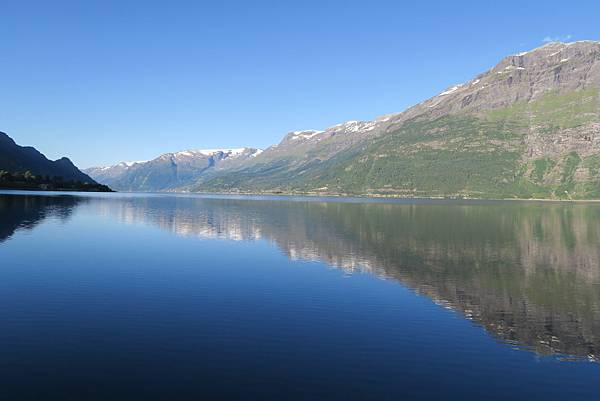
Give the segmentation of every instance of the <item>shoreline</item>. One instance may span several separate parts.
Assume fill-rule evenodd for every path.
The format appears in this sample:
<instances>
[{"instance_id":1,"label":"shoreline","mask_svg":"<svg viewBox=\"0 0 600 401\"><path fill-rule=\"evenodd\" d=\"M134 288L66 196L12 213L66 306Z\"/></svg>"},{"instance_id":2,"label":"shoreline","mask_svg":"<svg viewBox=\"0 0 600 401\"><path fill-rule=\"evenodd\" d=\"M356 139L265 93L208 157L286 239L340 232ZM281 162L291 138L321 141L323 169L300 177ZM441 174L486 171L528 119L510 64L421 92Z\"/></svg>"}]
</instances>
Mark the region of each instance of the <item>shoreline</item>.
<instances>
[{"instance_id":1,"label":"shoreline","mask_svg":"<svg viewBox=\"0 0 600 401\"><path fill-rule=\"evenodd\" d=\"M78 189L62 188L58 188L48 189L28 187L20 187L16 188L2 187L0 185L0 191L18 191L41 192L75 192L98 193L115 193L118 191L111 190L107 191L95 190L88 189L88 190L82 188Z\"/></svg>"},{"instance_id":2,"label":"shoreline","mask_svg":"<svg viewBox=\"0 0 600 401\"><path fill-rule=\"evenodd\" d=\"M553 202L594 203L600 203L600 199L567 199L535 198L483 198L471 197L449 196L397 196L374 194L347 194L327 193L279 192L202 192L180 191L161 191L157 192L126 192L129 193L163 193L184 194L213 195L236 196L270 196L293 197L312 197L345 198L395 200L416 200L439 201L516 201L521 202L525 201L536 202Z\"/></svg>"},{"instance_id":3,"label":"shoreline","mask_svg":"<svg viewBox=\"0 0 600 401\"><path fill-rule=\"evenodd\" d=\"M53 189L25 188L0 188L0 192L31 192L50 193L55 192L67 194L73 193L100 194L137 194L142 195L146 194L163 195L178 195L228 197L269 197L294 198L307 198L311 199L326 198L333 200L340 199L370 201L368 200L387 201L414 201L451 202L512 202L567 203L600 203L600 199L559 199L537 198L484 198L449 196L445 197L439 196L434 197L418 196L395 196L371 194L366 195L348 194L321 193L263 192L201 192L179 191L101 191L70 189Z\"/></svg>"}]
</instances>

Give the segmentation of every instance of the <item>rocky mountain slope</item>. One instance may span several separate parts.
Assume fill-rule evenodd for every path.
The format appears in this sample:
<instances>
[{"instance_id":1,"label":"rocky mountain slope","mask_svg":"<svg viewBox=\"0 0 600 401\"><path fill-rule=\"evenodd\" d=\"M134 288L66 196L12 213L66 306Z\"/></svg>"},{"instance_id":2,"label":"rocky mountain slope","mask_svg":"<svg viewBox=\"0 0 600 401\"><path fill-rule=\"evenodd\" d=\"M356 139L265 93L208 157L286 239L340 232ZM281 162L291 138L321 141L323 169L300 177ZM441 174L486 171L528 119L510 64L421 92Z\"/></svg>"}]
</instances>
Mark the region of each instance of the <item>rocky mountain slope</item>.
<instances>
[{"instance_id":1,"label":"rocky mountain slope","mask_svg":"<svg viewBox=\"0 0 600 401\"><path fill-rule=\"evenodd\" d=\"M498 65L463 84L450 87L438 95L403 112L364 122L352 121L321 131L308 131L288 134L279 145L274 146L242 168L200 182L192 188L197 191L250 191L388 195L393 196L436 196L554 198L600 198L600 42L585 41L572 43L552 43L532 51L506 57Z\"/></svg>"},{"instance_id":2,"label":"rocky mountain slope","mask_svg":"<svg viewBox=\"0 0 600 401\"><path fill-rule=\"evenodd\" d=\"M0 169L12 173L24 173L28 171L35 175L54 177L60 177L65 181L79 181L83 183L96 184L93 179L79 170L68 158L64 157L55 161L51 161L33 147L25 147L17 145L7 134L0 132Z\"/></svg>"},{"instance_id":3,"label":"rocky mountain slope","mask_svg":"<svg viewBox=\"0 0 600 401\"><path fill-rule=\"evenodd\" d=\"M146 185L143 177L128 187L103 176L97 169L87 171L95 178L110 185L137 190L174 190L238 192L298 193L403 196L452 196L486 198L600 198L600 42L583 41L570 43L551 43L531 51L509 56L494 67L463 84L452 86L438 95L402 112L381 117L371 121L351 121L320 131L298 131L287 134L279 144L272 146L256 157L246 157L223 168L211 168L206 161L190 165L184 179L173 179L179 175L170 170L160 185ZM112 168L121 177L122 171L139 170L139 165Z\"/></svg>"},{"instance_id":4,"label":"rocky mountain slope","mask_svg":"<svg viewBox=\"0 0 600 401\"><path fill-rule=\"evenodd\" d=\"M191 150L173 153L166 153L150 161L124 162L113 166L103 167L96 167L84 170L91 176L117 190L134 191L168 191L194 184L202 176L211 176L227 169L238 166L246 160L253 158L260 154L262 150L250 148L240 148L238 149L225 149Z\"/></svg>"}]
</instances>

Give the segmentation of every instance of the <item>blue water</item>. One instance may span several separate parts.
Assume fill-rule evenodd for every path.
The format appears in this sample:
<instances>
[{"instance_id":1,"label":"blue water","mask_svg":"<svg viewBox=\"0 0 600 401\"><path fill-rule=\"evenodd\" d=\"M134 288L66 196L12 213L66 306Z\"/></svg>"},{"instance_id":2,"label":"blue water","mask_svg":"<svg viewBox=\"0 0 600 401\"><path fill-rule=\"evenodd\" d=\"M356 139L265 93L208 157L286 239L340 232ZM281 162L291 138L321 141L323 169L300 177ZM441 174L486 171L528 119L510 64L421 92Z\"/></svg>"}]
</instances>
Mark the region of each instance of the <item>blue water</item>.
<instances>
[{"instance_id":1,"label":"blue water","mask_svg":"<svg viewBox=\"0 0 600 401\"><path fill-rule=\"evenodd\" d=\"M3 192L0 201L0 399L13 400L471 400L595 400L600 367L596 361L600 331L600 204L552 204L505 202L370 202L363 200L210 197L165 195L54 195L46 193Z\"/></svg>"}]
</instances>

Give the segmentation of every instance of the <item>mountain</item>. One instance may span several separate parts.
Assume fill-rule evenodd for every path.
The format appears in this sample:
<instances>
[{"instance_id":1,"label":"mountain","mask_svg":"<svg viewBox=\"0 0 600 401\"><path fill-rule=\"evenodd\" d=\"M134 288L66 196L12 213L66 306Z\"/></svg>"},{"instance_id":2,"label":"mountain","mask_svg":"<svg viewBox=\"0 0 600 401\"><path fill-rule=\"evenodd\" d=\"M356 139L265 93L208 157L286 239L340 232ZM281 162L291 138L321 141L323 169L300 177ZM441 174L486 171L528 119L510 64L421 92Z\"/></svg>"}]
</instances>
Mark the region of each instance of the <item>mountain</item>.
<instances>
[{"instance_id":1,"label":"mountain","mask_svg":"<svg viewBox=\"0 0 600 401\"><path fill-rule=\"evenodd\" d=\"M320 131L291 132L279 143L244 165L212 177L203 177L191 190L199 191L269 192L404 196L456 196L486 198L600 198L600 42L583 41L571 43L551 43L531 51L509 56L491 69L462 84L453 86L436 96L400 113L384 116L371 121L352 121Z\"/></svg>"},{"instance_id":2,"label":"mountain","mask_svg":"<svg viewBox=\"0 0 600 401\"><path fill-rule=\"evenodd\" d=\"M39 175L45 175L62 177L65 180L81 181L82 182L95 183L95 181L87 175L81 172L68 158L64 157L55 161L51 161L33 147L23 147L16 144L6 133L0 132L0 170L5 170L11 172L21 172L30 171L34 174Z\"/></svg>"},{"instance_id":3,"label":"mountain","mask_svg":"<svg viewBox=\"0 0 600 401\"><path fill-rule=\"evenodd\" d=\"M452 86L436 96L401 112L380 117L370 121L349 121L326 129L289 132L278 144L228 163L229 157L195 153L185 164L177 159L188 152L168 154L149 162L85 170L95 179L118 188L133 190L177 190L202 192L335 194L414 197L529 198L569 199L600 198L600 42L581 41L569 43L554 42L530 51L506 57L491 69L462 84Z\"/></svg>"},{"instance_id":4,"label":"mountain","mask_svg":"<svg viewBox=\"0 0 600 401\"><path fill-rule=\"evenodd\" d=\"M220 149L190 150L173 153L167 153L149 161L123 162L113 166L89 168L84 171L99 181L119 190L132 191L166 191L178 189L195 184L201 176L212 176L228 169L242 165L244 161L255 157L260 154L263 150L251 148L239 148L237 149Z\"/></svg>"}]
</instances>

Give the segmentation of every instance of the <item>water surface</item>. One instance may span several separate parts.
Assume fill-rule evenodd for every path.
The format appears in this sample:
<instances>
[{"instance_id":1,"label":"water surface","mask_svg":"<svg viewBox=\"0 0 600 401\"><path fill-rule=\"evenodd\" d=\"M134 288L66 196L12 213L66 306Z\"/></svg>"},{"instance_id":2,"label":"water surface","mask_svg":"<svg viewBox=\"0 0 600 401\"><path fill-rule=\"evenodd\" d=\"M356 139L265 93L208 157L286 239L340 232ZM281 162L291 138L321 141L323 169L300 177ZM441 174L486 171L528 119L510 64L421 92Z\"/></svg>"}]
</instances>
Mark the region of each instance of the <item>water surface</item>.
<instances>
[{"instance_id":1,"label":"water surface","mask_svg":"<svg viewBox=\"0 0 600 401\"><path fill-rule=\"evenodd\" d=\"M600 340L600 204L497 202L370 201L347 199L306 199L107 194L91 195L4 192L0 197L0 399L118 400L308 400L469 399L588 400L596 397Z\"/></svg>"}]
</instances>

